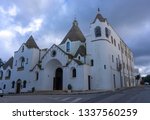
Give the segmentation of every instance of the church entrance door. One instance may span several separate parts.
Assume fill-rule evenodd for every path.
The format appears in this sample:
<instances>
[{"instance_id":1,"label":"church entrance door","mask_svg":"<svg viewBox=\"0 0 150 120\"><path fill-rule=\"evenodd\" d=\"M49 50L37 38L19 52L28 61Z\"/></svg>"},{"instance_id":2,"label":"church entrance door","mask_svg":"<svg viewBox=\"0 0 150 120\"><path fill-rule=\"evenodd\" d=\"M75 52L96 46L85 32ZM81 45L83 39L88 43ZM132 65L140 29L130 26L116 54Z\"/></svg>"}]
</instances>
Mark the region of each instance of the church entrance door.
<instances>
[{"instance_id":1,"label":"church entrance door","mask_svg":"<svg viewBox=\"0 0 150 120\"><path fill-rule=\"evenodd\" d=\"M54 79L53 84L53 90L62 90L63 88L63 72L62 68L57 68L56 70Z\"/></svg>"},{"instance_id":2,"label":"church entrance door","mask_svg":"<svg viewBox=\"0 0 150 120\"><path fill-rule=\"evenodd\" d=\"M21 80L19 79L16 84L16 93L20 93L21 87Z\"/></svg>"}]
</instances>

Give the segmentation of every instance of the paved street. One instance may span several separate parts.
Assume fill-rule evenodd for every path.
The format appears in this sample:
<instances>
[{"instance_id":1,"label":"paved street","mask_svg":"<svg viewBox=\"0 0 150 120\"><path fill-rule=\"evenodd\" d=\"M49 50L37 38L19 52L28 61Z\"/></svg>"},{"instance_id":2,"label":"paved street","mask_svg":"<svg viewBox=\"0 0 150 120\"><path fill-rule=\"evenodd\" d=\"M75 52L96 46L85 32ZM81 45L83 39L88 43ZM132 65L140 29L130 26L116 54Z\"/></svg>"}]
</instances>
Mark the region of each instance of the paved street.
<instances>
[{"instance_id":1,"label":"paved street","mask_svg":"<svg viewBox=\"0 0 150 120\"><path fill-rule=\"evenodd\" d=\"M150 86L140 86L140 87L124 89L125 90L118 90L114 92L105 92L101 93L99 92L95 93L77 94L67 95L69 94L61 95L11 95L2 97L2 99L0 96L0 102L3 103L150 103Z\"/></svg>"}]
</instances>

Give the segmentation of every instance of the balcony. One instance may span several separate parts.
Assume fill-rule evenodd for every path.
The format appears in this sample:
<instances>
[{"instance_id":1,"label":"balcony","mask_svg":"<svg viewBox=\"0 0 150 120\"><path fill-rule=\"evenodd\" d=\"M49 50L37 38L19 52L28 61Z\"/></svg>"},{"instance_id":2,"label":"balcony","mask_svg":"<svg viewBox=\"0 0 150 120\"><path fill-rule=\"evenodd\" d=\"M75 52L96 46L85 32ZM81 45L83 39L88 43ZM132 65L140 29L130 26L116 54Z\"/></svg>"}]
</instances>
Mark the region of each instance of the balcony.
<instances>
[{"instance_id":1,"label":"balcony","mask_svg":"<svg viewBox=\"0 0 150 120\"><path fill-rule=\"evenodd\" d=\"M117 63L116 67L117 65L117 70L120 71L122 70L122 66L121 63Z\"/></svg>"},{"instance_id":2,"label":"balcony","mask_svg":"<svg viewBox=\"0 0 150 120\"><path fill-rule=\"evenodd\" d=\"M5 80L9 80L10 78L10 76L6 76L5 79Z\"/></svg>"},{"instance_id":3,"label":"balcony","mask_svg":"<svg viewBox=\"0 0 150 120\"><path fill-rule=\"evenodd\" d=\"M21 71L25 69L24 68L23 66L20 67L19 68L18 66L17 71Z\"/></svg>"}]
</instances>

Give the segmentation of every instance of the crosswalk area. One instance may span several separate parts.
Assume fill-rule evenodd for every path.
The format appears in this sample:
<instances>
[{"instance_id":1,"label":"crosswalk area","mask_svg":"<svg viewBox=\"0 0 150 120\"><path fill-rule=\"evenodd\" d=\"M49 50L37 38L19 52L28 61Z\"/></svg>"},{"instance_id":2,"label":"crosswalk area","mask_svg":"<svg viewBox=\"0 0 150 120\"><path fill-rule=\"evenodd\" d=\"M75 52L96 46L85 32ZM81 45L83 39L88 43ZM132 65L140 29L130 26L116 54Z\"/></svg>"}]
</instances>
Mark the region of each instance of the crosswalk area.
<instances>
[{"instance_id":1,"label":"crosswalk area","mask_svg":"<svg viewBox=\"0 0 150 120\"><path fill-rule=\"evenodd\" d=\"M76 97L61 97L57 96L59 97L56 96L51 98L49 98L57 101L55 102L68 103L79 103L84 101L85 99L86 98Z\"/></svg>"}]
</instances>

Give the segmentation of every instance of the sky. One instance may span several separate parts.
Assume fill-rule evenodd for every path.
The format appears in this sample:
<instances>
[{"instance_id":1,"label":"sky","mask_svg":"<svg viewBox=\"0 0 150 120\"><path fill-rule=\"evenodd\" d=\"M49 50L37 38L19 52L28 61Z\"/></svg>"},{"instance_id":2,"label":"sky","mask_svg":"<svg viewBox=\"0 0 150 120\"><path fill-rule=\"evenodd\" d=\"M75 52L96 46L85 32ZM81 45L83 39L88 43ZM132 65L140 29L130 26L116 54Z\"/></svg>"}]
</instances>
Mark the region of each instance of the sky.
<instances>
[{"instance_id":1,"label":"sky","mask_svg":"<svg viewBox=\"0 0 150 120\"><path fill-rule=\"evenodd\" d=\"M109 22L129 47L132 51L134 55L135 63L135 67L138 67L142 75L150 74L150 13L150 0L0 0L0 57L6 62L10 57L14 55L14 51L17 51L22 44L26 42L28 38L32 35L40 48L49 48L53 44L59 44L65 36L67 32L68 32L72 25L73 20L76 18L78 22L80 28L85 35L89 33L89 28L90 24L94 19L97 13L97 9L100 8L100 12Z\"/></svg>"}]
</instances>

